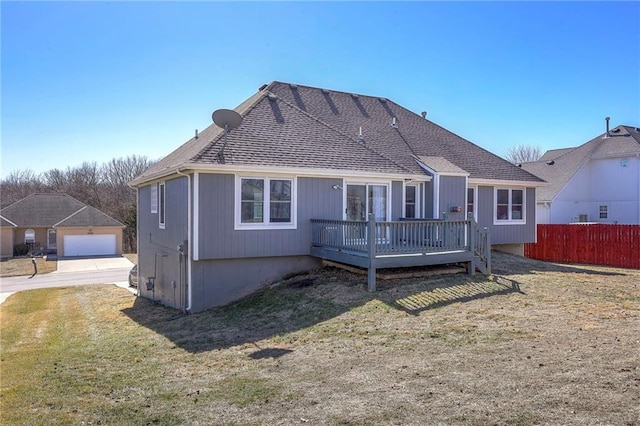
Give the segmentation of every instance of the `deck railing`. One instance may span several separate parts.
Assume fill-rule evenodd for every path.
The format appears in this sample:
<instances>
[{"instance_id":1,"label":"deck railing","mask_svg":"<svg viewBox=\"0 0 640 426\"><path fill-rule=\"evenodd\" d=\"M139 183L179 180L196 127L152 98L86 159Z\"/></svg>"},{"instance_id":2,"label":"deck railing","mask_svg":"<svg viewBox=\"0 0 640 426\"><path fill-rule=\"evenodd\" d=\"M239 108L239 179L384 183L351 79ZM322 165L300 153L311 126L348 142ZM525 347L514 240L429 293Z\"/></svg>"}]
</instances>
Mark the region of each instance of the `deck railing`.
<instances>
[{"instance_id":1,"label":"deck railing","mask_svg":"<svg viewBox=\"0 0 640 426\"><path fill-rule=\"evenodd\" d=\"M441 252L471 249L471 224L470 220L444 221L432 221L428 220L380 222L374 221L352 221L312 219L312 245L318 247L329 247L344 251L348 251L372 255L389 255L418 253Z\"/></svg>"},{"instance_id":2,"label":"deck railing","mask_svg":"<svg viewBox=\"0 0 640 426\"><path fill-rule=\"evenodd\" d=\"M474 274L477 266L484 274L490 274L491 266L490 238L487 228L479 228L473 219L451 221L429 220L410 220L383 222L376 222L371 216L369 221L354 221L311 219L312 228L311 253L322 258L368 268L368 291L376 291L376 268L417 266L463 262L468 264L468 274Z\"/></svg>"}]
</instances>

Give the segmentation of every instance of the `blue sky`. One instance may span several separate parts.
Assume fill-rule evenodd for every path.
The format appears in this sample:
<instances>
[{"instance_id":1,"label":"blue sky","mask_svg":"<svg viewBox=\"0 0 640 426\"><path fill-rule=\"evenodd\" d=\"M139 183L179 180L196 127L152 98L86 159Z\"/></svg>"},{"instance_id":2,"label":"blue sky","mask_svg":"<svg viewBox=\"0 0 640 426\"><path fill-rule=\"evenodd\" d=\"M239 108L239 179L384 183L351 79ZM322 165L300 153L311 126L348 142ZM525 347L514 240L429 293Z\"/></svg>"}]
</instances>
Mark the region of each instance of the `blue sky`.
<instances>
[{"instance_id":1,"label":"blue sky","mask_svg":"<svg viewBox=\"0 0 640 426\"><path fill-rule=\"evenodd\" d=\"M195 130L210 125L212 110L235 107L268 81L277 80L389 98L417 113L426 109L430 120L501 156L515 144L534 144L546 149L580 145L604 131L604 116L610 116L612 126L623 124L640 126L640 3L636 2L320 2L103 2L4 2L0 4L2 40L1 75L1 176L21 168L39 172L135 154L159 159L189 139Z\"/></svg>"}]
</instances>

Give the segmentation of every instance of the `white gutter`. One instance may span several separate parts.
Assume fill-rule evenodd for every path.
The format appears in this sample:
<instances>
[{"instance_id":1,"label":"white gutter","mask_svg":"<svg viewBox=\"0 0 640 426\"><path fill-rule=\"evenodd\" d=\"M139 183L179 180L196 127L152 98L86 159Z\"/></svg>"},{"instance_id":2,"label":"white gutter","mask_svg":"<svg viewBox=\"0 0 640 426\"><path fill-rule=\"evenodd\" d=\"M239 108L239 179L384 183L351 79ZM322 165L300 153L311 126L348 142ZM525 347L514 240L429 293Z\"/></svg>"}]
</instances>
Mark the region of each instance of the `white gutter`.
<instances>
[{"instance_id":1,"label":"white gutter","mask_svg":"<svg viewBox=\"0 0 640 426\"><path fill-rule=\"evenodd\" d=\"M191 310L192 304L192 261L193 239L193 233L191 211L192 213L191 200L191 176L187 174L183 173L178 169L176 169L176 173L182 176L186 176L188 180L188 249L187 262L188 274L187 285L188 289L187 298L187 307L186 305L185 310L188 314Z\"/></svg>"},{"instance_id":2,"label":"white gutter","mask_svg":"<svg viewBox=\"0 0 640 426\"><path fill-rule=\"evenodd\" d=\"M165 178L176 172L174 170L189 170L207 173L222 173L227 174L250 173L257 173L261 174L270 173L274 173L295 175L301 177L321 177L334 178L338 177L351 178L375 178L397 180L411 179L423 181L431 181L429 176L408 173L404 174L392 173L385 173L366 171L358 171L342 169L326 169L295 167L287 167L287 168L275 166L216 164L200 164L184 163L177 168L165 169L144 177L133 180L129 185L134 187Z\"/></svg>"},{"instance_id":3,"label":"white gutter","mask_svg":"<svg viewBox=\"0 0 640 426\"><path fill-rule=\"evenodd\" d=\"M493 179L473 178L469 178L468 183L473 185L488 186L504 185L505 186L514 186L537 187L543 187L550 186L550 183L545 181L541 182L525 181L509 180Z\"/></svg>"}]
</instances>

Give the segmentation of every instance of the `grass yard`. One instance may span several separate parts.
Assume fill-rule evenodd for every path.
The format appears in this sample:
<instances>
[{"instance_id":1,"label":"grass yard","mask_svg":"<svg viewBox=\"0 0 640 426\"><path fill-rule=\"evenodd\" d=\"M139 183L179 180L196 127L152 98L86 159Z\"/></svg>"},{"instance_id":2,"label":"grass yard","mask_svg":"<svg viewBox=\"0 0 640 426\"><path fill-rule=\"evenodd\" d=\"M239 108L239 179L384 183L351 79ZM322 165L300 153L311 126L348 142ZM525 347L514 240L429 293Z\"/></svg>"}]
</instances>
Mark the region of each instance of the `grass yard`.
<instances>
[{"instance_id":1,"label":"grass yard","mask_svg":"<svg viewBox=\"0 0 640 426\"><path fill-rule=\"evenodd\" d=\"M561 266L496 254L493 279L463 275L378 281L380 292L366 293L364 277L330 268L294 278L230 306L186 317L115 286L91 286L34 290L13 295L1 306L1 382L0 409L2 424L202 424L329 424L340 425L393 424L527 425L542 424L583 424L640 425L640 271L587 266Z\"/></svg>"},{"instance_id":2,"label":"grass yard","mask_svg":"<svg viewBox=\"0 0 640 426\"><path fill-rule=\"evenodd\" d=\"M13 258L0 262L0 277L5 277L29 275L33 274L34 270L31 257L25 258ZM57 270L57 261L47 261L41 257L36 257L36 263L38 274L52 272Z\"/></svg>"}]
</instances>

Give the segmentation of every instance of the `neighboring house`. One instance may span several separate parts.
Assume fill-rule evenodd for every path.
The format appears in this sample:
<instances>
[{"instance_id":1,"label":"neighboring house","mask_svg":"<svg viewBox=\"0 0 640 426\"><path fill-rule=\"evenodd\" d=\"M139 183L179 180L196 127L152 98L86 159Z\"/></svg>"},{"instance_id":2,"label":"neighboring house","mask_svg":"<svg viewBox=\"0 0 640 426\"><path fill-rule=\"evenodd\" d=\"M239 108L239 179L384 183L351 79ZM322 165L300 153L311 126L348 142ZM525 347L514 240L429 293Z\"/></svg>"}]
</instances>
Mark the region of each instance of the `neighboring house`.
<instances>
[{"instance_id":1,"label":"neighboring house","mask_svg":"<svg viewBox=\"0 0 640 426\"><path fill-rule=\"evenodd\" d=\"M77 200L69 195L58 193L36 193L28 196L0 210L2 235L2 256L12 255L14 246L18 244L27 244L32 252L55 253L63 257L122 254L122 232L124 225L100 211Z\"/></svg>"},{"instance_id":2,"label":"neighboring house","mask_svg":"<svg viewBox=\"0 0 640 426\"><path fill-rule=\"evenodd\" d=\"M13 256L13 248L14 247L13 240L14 230L17 226L17 225L4 217L0 216L0 258L5 259Z\"/></svg>"},{"instance_id":3,"label":"neighboring house","mask_svg":"<svg viewBox=\"0 0 640 426\"><path fill-rule=\"evenodd\" d=\"M224 131L212 124L131 182L138 191L138 247L140 294L174 307L193 312L228 303L286 275L318 267L316 238L334 236L350 225L355 227L372 215L382 223L407 218L449 219L464 227L468 211L482 227L489 228L494 245L522 253L523 243L535 241L535 211L536 189L543 180L427 120L387 99L272 81L235 109L243 118L241 125L224 136ZM434 263L452 260L441 253L429 258L418 253L415 257ZM469 231L460 227L458 242L469 238ZM388 229L385 235L377 234L378 241L387 241L392 233ZM434 230L433 234L444 233L442 227ZM355 240L368 241L361 233ZM439 236L436 244L445 244Z\"/></svg>"},{"instance_id":4,"label":"neighboring house","mask_svg":"<svg viewBox=\"0 0 640 426\"><path fill-rule=\"evenodd\" d=\"M522 164L522 168L546 180L550 185L538 189L537 206L537 222L556 224L583 222L630 224L640 224L640 128L620 125L577 147L547 151L539 161Z\"/></svg>"}]
</instances>

